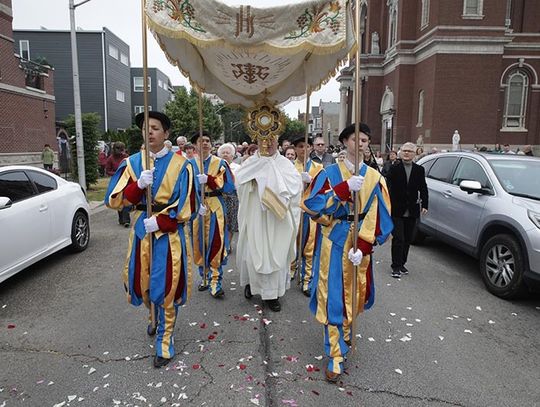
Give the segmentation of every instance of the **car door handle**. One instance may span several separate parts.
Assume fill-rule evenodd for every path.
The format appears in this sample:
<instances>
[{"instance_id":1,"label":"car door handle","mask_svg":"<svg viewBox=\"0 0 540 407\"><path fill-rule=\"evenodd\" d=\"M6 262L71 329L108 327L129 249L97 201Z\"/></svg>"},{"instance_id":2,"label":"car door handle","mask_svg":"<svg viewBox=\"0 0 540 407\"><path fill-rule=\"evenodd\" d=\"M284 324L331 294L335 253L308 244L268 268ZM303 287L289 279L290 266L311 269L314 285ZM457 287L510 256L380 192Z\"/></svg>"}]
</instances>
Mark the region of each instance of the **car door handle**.
<instances>
[{"instance_id":1,"label":"car door handle","mask_svg":"<svg viewBox=\"0 0 540 407\"><path fill-rule=\"evenodd\" d=\"M47 205L43 205L39 207L39 211L42 212L44 212L48 210L48 206Z\"/></svg>"},{"instance_id":2,"label":"car door handle","mask_svg":"<svg viewBox=\"0 0 540 407\"><path fill-rule=\"evenodd\" d=\"M452 192L448 190L443 192L442 191L443 196L447 198L451 198L452 196Z\"/></svg>"}]
</instances>

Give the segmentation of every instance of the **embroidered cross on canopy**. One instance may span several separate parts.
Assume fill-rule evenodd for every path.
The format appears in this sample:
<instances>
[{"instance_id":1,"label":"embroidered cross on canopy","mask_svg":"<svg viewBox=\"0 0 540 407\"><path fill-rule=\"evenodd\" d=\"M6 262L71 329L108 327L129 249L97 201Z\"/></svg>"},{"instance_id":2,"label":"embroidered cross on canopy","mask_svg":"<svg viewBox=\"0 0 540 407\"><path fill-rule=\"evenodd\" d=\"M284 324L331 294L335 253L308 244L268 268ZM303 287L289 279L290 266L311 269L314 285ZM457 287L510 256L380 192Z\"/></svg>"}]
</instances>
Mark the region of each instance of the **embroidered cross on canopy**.
<instances>
[{"instance_id":1,"label":"embroidered cross on canopy","mask_svg":"<svg viewBox=\"0 0 540 407\"><path fill-rule=\"evenodd\" d=\"M217 0L147 0L148 25L171 63L177 66L190 80L193 85L209 94L216 94L226 103L251 107L263 98L278 104L287 102L290 98L304 95L308 89L312 91L317 89L335 73L340 64L346 60L355 43L347 0L328 0L292 1L290 5L265 8L258 8L247 5L229 6Z\"/></svg>"}]
</instances>

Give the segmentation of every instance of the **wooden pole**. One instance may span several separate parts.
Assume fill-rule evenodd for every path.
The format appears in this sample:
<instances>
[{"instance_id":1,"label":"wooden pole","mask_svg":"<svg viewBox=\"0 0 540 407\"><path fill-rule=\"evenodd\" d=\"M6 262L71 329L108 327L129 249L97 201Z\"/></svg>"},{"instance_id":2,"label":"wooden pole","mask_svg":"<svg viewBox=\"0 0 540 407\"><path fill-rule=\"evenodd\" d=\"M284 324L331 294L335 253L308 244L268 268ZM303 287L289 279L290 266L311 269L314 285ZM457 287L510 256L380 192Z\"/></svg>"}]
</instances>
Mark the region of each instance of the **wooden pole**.
<instances>
[{"instance_id":1,"label":"wooden pole","mask_svg":"<svg viewBox=\"0 0 540 407\"><path fill-rule=\"evenodd\" d=\"M297 285L301 285L302 250L303 223L304 212L303 209L301 212L299 228L297 251L296 262L296 267ZM308 143L309 133L309 119L310 99L311 91L308 89L306 89L306 103L305 126L304 151L303 167L303 171L306 172Z\"/></svg>"},{"instance_id":2,"label":"wooden pole","mask_svg":"<svg viewBox=\"0 0 540 407\"><path fill-rule=\"evenodd\" d=\"M201 173L202 175L204 172L204 160L202 148L203 126L203 97L202 90L199 90L198 108L199 122L199 136L198 140L199 154ZM199 215L199 239L202 233L202 250L201 252L203 264L203 284L205 287L208 283L207 279L206 258L205 224L204 220L204 216ZM201 206L205 204L205 190L206 186L202 185L200 193Z\"/></svg>"},{"instance_id":3,"label":"wooden pole","mask_svg":"<svg viewBox=\"0 0 540 407\"><path fill-rule=\"evenodd\" d=\"M357 46L355 58L355 90L354 94L355 98L355 167L354 175L359 175L359 150L358 146L359 138L359 125L361 121L361 100L360 57L361 47L360 12L360 1L356 0L355 20L356 32L356 44ZM356 350L356 322L357 296L357 279L359 266L353 266L352 309L351 342L351 354ZM358 194L356 191L353 195L354 212L353 233L353 248L355 252L358 248L358 223L359 219Z\"/></svg>"},{"instance_id":4,"label":"wooden pole","mask_svg":"<svg viewBox=\"0 0 540 407\"><path fill-rule=\"evenodd\" d=\"M146 169L150 169L151 165L148 136L149 132L149 121L148 98L148 65L147 30L147 18L145 8L146 2L145 0L141 0L142 14L142 34L143 56L143 82L144 114L144 147L145 152L144 156ZM146 187L146 194L147 218L152 217L152 192L151 187ZM150 313L151 329L155 332L157 324L155 313L155 304L150 300ZM153 234L148 234L149 244L149 284L151 284L152 256L152 250Z\"/></svg>"}]
</instances>

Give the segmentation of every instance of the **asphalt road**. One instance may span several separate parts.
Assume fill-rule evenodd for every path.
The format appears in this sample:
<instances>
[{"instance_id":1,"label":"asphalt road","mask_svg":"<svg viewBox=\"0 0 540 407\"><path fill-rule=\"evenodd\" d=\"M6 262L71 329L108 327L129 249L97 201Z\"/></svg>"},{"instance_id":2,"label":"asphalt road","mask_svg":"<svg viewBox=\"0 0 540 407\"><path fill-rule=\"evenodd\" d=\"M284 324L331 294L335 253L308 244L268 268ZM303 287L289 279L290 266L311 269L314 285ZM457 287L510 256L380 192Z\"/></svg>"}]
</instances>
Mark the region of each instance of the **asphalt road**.
<instances>
[{"instance_id":1,"label":"asphalt road","mask_svg":"<svg viewBox=\"0 0 540 407\"><path fill-rule=\"evenodd\" d=\"M438 242L428 240L424 246L412 248L408 266L412 273L398 281L390 277L389 244L376 250L376 302L374 308L360 316L358 326L358 351L348 359L346 374L338 385L327 384L322 376L325 367L322 328L308 311L307 298L294 286L282 300L282 313L271 313L256 297L249 301L244 299L233 255L225 269L225 299L217 300L194 289L189 303L180 310L175 333L178 356L167 369L154 369L151 365L153 353L152 342L145 334L147 311L126 304L120 275L126 250L128 231L116 224L116 213L106 210L92 214L92 235L90 247L81 254L59 253L27 269L0 285L0 407L25 406L289 406L540 406L540 298L538 294L517 302L503 301L489 294L484 288L474 260Z\"/></svg>"}]
</instances>

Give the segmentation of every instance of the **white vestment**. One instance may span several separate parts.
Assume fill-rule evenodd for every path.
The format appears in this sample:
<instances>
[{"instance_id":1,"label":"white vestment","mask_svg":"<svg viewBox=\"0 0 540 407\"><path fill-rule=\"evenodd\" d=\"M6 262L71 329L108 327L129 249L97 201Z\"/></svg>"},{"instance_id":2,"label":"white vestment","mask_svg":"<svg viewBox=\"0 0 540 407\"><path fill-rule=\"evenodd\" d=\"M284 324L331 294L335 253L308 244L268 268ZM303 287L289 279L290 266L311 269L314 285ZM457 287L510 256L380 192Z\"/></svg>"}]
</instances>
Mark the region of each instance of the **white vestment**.
<instances>
[{"instance_id":1,"label":"white vestment","mask_svg":"<svg viewBox=\"0 0 540 407\"><path fill-rule=\"evenodd\" d=\"M303 187L301 176L289 160L277 153L270 157L260 156L258 152L243 163L235 175L239 201L238 219L239 231L236 259L240 272L240 282L242 286L249 284L253 295L260 294L263 300L275 299L283 295L290 286L290 265L296 255L296 239L300 216L299 205Z\"/></svg>"}]
</instances>

